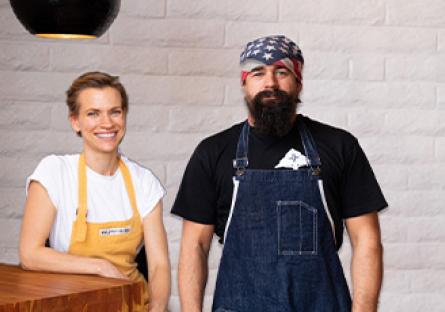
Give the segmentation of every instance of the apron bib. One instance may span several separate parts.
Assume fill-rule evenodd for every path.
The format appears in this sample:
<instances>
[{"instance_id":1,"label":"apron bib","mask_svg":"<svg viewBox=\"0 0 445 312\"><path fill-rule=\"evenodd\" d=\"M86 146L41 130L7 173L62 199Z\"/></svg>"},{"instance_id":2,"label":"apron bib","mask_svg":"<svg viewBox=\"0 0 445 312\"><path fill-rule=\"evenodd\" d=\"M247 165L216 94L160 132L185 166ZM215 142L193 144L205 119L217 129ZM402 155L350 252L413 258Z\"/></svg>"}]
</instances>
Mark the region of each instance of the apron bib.
<instances>
[{"instance_id":1,"label":"apron bib","mask_svg":"<svg viewBox=\"0 0 445 312\"><path fill-rule=\"evenodd\" d=\"M224 237L225 241L217 279L212 311L249 312L351 312L351 300L348 288L335 246L335 237L329 212L323 203L321 173L321 162L312 137L301 119L297 119L297 125L310 166L296 170L260 170L248 169L248 147L249 125L245 123L239 139L234 167L236 171L232 205Z\"/></svg>"},{"instance_id":2,"label":"apron bib","mask_svg":"<svg viewBox=\"0 0 445 312\"><path fill-rule=\"evenodd\" d=\"M129 170L123 161L119 158L119 169L123 177L133 213L132 217L128 220L99 223L86 222L87 210L87 190L86 167L84 154L82 153L79 158L78 173L79 180L78 185L78 204L77 217L73 224L72 229L71 240L68 252L70 254L93 258L100 258L108 260L133 281L139 281L144 283L144 302L148 304L148 286L147 282L143 276L137 269L137 265L134 260L137 254L137 250L143 239L143 227L137 207L135 194ZM143 307L136 307L140 310Z\"/></svg>"}]
</instances>

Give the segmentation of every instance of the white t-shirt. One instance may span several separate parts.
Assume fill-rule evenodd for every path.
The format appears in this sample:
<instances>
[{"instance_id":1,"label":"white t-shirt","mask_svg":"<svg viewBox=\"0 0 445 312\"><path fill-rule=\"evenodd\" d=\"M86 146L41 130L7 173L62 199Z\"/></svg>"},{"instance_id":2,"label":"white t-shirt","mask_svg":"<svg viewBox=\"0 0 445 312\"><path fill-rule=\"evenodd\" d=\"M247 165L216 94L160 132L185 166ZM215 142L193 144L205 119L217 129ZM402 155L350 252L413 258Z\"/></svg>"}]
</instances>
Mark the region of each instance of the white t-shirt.
<instances>
[{"instance_id":1,"label":"white t-shirt","mask_svg":"<svg viewBox=\"0 0 445 312\"><path fill-rule=\"evenodd\" d=\"M49 237L51 247L61 252L67 252L71 239L72 225L76 218L76 210L78 206L78 166L79 154L62 156L52 155L43 158L33 173L26 180L26 193L31 181L38 181L47 191L51 201L57 210L56 216ZM130 219L133 213L123 178L119 168L112 177L99 174L87 167L87 206L88 210L87 217L87 222L101 222L122 221ZM152 172L122 155L122 159L128 168L131 176L135 192L137 207L142 219L151 212L160 199L164 197L166 193L158 179Z\"/></svg>"}]
</instances>

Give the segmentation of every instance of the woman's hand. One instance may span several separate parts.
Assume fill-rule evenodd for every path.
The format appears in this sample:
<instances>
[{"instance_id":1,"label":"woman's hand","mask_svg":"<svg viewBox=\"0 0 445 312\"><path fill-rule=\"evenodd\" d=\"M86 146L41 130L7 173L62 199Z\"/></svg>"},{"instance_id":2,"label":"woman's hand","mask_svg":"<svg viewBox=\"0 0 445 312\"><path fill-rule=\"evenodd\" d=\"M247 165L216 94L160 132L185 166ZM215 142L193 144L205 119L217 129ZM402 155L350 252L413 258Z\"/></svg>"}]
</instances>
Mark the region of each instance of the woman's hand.
<instances>
[{"instance_id":1,"label":"woman's hand","mask_svg":"<svg viewBox=\"0 0 445 312\"><path fill-rule=\"evenodd\" d=\"M117 269L115 265L112 264L112 263L105 259L97 259L98 263L97 268L97 273L98 275L103 277L112 278L123 279L128 280L129 278Z\"/></svg>"}]
</instances>

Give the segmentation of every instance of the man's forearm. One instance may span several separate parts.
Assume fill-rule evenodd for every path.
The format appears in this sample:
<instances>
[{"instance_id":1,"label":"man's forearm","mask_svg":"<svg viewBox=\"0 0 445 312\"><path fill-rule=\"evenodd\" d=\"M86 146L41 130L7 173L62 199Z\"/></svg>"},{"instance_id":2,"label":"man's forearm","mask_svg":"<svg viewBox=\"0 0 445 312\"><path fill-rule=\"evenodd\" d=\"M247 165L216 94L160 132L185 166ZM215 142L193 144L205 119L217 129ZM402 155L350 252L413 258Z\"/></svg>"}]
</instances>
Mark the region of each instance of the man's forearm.
<instances>
[{"instance_id":1,"label":"man's forearm","mask_svg":"<svg viewBox=\"0 0 445 312\"><path fill-rule=\"evenodd\" d=\"M204 293L208 272L208 266L207 262L208 258L208 254L200 247L196 246L193 250L185 250L181 249L181 252L179 266L179 289L182 312L201 312Z\"/></svg>"},{"instance_id":2,"label":"man's forearm","mask_svg":"<svg viewBox=\"0 0 445 312\"><path fill-rule=\"evenodd\" d=\"M381 287L383 272L383 261L382 259L383 249L380 243L376 243L375 245L371 246L364 244L363 245L359 244L354 248L353 252L351 272L352 273L353 295L353 312L373 312L377 311L378 299Z\"/></svg>"}]
</instances>

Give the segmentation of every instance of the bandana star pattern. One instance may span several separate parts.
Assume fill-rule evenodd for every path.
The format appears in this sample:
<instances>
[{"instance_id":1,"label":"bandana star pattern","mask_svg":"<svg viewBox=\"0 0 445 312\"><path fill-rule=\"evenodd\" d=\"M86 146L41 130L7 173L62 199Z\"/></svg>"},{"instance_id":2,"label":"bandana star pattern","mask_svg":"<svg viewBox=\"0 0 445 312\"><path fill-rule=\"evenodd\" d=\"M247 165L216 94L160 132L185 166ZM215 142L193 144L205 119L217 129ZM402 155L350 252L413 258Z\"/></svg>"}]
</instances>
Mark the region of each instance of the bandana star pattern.
<instances>
[{"instance_id":1,"label":"bandana star pattern","mask_svg":"<svg viewBox=\"0 0 445 312\"><path fill-rule=\"evenodd\" d=\"M248 43L245 49L240 56L240 62L242 69L242 82L244 82L251 70L256 67L263 65L281 65L287 67L301 82L302 78L301 73L304 61L300 48L290 39L282 35L274 35L276 36L271 36L260 38Z\"/></svg>"}]
</instances>

